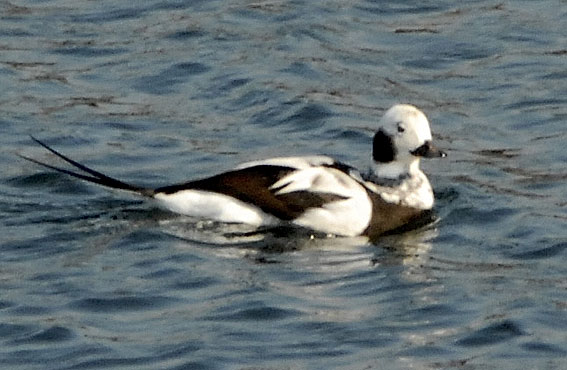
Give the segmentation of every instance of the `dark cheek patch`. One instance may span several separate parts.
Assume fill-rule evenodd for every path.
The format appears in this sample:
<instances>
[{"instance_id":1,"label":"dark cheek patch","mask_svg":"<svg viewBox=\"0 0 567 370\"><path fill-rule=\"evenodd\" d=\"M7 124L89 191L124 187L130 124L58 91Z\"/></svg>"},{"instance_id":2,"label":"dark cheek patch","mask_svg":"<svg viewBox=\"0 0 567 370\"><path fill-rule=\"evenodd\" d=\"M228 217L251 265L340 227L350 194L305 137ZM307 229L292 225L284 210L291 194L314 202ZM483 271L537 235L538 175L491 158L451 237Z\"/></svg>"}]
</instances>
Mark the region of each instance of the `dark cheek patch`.
<instances>
[{"instance_id":1,"label":"dark cheek patch","mask_svg":"<svg viewBox=\"0 0 567 370\"><path fill-rule=\"evenodd\" d=\"M373 157L374 161L382 163L386 163L390 162L394 160L396 155L396 150L394 146L393 142L390 136L389 136L380 129L375 135L373 141Z\"/></svg>"}]
</instances>

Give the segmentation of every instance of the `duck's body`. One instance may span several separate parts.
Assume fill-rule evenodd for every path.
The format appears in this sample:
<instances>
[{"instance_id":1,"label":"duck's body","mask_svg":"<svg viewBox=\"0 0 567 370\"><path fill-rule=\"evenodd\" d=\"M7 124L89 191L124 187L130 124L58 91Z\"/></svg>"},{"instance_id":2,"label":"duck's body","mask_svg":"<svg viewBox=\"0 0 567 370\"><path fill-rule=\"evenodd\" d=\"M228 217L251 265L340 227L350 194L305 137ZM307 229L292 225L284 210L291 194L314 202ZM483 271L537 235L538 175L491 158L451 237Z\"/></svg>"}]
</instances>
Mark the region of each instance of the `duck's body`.
<instances>
[{"instance_id":1,"label":"duck's body","mask_svg":"<svg viewBox=\"0 0 567 370\"><path fill-rule=\"evenodd\" d=\"M377 234L401 226L431 207L433 198L430 185L426 178L407 178L394 187L379 186L362 178L358 171L329 157L319 156L315 157L297 157L275 158L243 164L234 170L201 180L155 189L153 197L168 209L178 213L226 222L243 223L258 226L274 225L284 221L321 232L348 236ZM421 193L428 199L410 199L407 195Z\"/></svg>"},{"instance_id":2,"label":"duck's body","mask_svg":"<svg viewBox=\"0 0 567 370\"><path fill-rule=\"evenodd\" d=\"M242 223L258 226L276 225L283 222L330 234L349 236L365 235L376 236L403 226L432 209L434 201L432 189L427 177L419 168L419 158L445 156L431 145L431 135L426 117L417 108L407 105L397 105L388 110L381 121L382 126L375 136L373 146L373 165L370 175L362 176L356 169L325 156L293 157L281 157L245 163L230 171L206 178L180 184L150 189L137 187L109 177L75 162L38 141L44 147L88 174L83 174L47 165L26 157L34 162L88 181L115 188L136 192L154 199L163 207L176 213L230 223Z\"/></svg>"}]
</instances>

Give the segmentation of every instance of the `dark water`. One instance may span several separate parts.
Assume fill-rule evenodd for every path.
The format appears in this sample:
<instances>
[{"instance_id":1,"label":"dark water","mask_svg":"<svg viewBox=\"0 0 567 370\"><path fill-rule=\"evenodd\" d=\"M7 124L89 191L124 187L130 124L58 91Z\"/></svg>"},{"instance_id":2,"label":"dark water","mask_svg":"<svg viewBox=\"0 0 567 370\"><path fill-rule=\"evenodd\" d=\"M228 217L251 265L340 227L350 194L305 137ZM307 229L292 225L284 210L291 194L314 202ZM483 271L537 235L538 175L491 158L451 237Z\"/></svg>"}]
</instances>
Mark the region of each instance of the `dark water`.
<instances>
[{"instance_id":1,"label":"dark water","mask_svg":"<svg viewBox=\"0 0 567 370\"><path fill-rule=\"evenodd\" d=\"M565 1L456 2L444 1L65 1L0 1L0 240L0 368L9 369L567 369L567 233L566 229L567 5ZM360 239L316 238L284 230L245 237L234 235L242 230L167 214L123 193L109 192L37 167L16 157L18 153L55 163L55 159L28 139L31 133L73 157L121 179L144 185L163 185L214 173L246 160L278 155L326 153L365 169L368 164L371 135L383 110L396 102L410 102L422 108L430 118L438 144L449 152L448 159L424 163L436 190L438 222L422 229L368 243Z\"/></svg>"}]
</instances>

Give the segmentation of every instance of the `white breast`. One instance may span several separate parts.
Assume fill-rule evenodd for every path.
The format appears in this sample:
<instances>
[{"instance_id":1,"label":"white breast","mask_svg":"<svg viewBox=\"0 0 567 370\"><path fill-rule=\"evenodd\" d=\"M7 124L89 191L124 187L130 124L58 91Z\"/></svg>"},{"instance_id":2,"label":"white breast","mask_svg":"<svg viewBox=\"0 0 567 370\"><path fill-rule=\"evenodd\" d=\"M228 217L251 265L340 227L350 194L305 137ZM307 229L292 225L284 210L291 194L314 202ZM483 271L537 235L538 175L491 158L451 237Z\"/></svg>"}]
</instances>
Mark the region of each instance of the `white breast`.
<instances>
[{"instance_id":1,"label":"white breast","mask_svg":"<svg viewBox=\"0 0 567 370\"><path fill-rule=\"evenodd\" d=\"M427 178L423 172L420 171L413 174L407 179L403 181L396 187L388 187L377 185L371 182L365 182L365 186L372 191L380 195L382 199L390 203L423 210L428 210L432 208L434 203L434 195L430 184Z\"/></svg>"}]
</instances>

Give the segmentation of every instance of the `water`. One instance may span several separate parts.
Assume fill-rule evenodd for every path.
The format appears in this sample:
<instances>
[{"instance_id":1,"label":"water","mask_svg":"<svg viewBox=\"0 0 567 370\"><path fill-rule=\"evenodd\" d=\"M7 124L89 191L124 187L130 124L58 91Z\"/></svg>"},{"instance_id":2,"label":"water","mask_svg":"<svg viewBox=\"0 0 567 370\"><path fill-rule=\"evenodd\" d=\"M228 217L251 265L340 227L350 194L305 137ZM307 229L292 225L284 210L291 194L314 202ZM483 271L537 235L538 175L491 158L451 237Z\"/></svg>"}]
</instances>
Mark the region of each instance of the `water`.
<instances>
[{"instance_id":1,"label":"water","mask_svg":"<svg viewBox=\"0 0 567 370\"><path fill-rule=\"evenodd\" d=\"M134 1L28 1L0 2L0 141L2 145L0 191L0 366L5 369L556 369L566 368L567 268L565 133L566 107L567 7L565 1L475 1L460 5L447 1ZM325 153L367 169L372 132L383 110L396 102L410 102L422 108L430 118L438 145L448 151L449 158L423 163L437 192L437 224L370 243L356 238L310 238L309 233L282 231L244 237L233 234L244 230L170 215L126 194L106 191L19 160L17 152L55 164L55 158L30 140L31 133L65 153L111 175L141 185L164 185L215 173L243 161L276 155Z\"/></svg>"}]
</instances>

